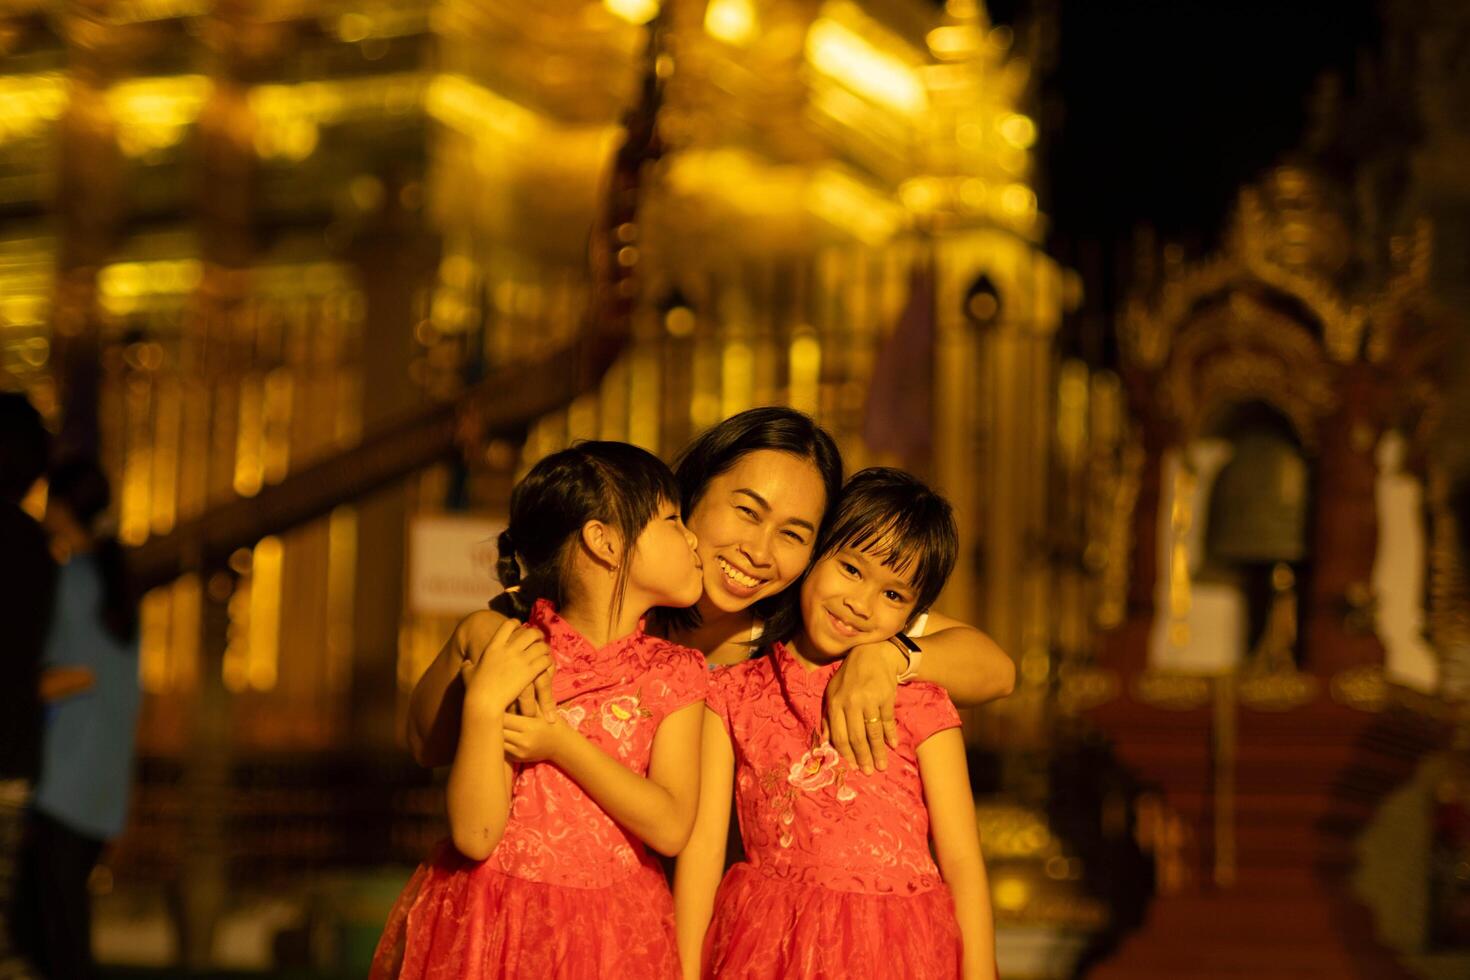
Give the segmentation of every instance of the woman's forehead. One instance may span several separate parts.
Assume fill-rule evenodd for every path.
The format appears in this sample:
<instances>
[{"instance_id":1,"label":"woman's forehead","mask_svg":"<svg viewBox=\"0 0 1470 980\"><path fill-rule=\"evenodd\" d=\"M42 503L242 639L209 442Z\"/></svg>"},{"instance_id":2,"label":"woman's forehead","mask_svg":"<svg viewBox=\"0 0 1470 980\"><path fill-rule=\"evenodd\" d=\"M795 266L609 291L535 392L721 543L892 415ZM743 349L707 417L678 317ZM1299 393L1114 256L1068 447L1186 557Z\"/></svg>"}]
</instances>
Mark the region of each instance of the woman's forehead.
<instances>
[{"instance_id":1,"label":"woman's forehead","mask_svg":"<svg viewBox=\"0 0 1470 980\"><path fill-rule=\"evenodd\" d=\"M714 481L726 493L744 489L756 493L772 510L821 515L826 503L825 485L815 464L809 459L774 450L757 450L743 455Z\"/></svg>"}]
</instances>

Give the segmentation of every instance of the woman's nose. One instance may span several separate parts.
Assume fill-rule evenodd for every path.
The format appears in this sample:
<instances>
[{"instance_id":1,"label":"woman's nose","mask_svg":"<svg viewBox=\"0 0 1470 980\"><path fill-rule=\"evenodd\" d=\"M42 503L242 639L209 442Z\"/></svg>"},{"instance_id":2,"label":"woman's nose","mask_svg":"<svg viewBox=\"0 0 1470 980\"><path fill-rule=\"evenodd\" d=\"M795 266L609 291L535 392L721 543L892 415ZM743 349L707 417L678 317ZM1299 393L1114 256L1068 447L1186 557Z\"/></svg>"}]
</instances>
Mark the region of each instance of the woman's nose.
<instances>
[{"instance_id":1,"label":"woman's nose","mask_svg":"<svg viewBox=\"0 0 1470 980\"><path fill-rule=\"evenodd\" d=\"M770 564L770 550L769 531L765 529L755 529L745 540L742 544L742 549L753 564L763 566Z\"/></svg>"}]
</instances>

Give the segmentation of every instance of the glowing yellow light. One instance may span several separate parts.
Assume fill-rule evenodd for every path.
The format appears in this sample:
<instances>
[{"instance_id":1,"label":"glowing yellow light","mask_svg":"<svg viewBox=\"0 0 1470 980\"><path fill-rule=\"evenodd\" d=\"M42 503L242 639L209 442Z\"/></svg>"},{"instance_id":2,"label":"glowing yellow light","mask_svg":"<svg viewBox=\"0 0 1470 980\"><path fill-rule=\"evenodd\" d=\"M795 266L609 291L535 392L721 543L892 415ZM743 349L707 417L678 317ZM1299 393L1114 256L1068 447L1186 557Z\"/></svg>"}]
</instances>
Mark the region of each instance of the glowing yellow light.
<instances>
[{"instance_id":1,"label":"glowing yellow light","mask_svg":"<svg viewBox=\"0 0 1470 980\"><path fill-rule=\"evenodd\" d=\"M900 186L900 197L906 207L917 213L927 213L936 209L941 202L943 194L941 188L933 178L920 177L907 180Z\"/></svg>"},{"instance_id":2,"label":"glowing yellow light","mask_svg":"<svg viewBox=\"0 0 1470 980\"><path fill-rule=\"evenodd\" d=\"M655 16L659 9L659 0L603 0L604 6L611 12L620 18L632 24L639 25L645 24Z\"/></svg>"},{"instance_id":3,"label":"glowing yellow light","mask_svg":"<svg viewBox=\"0 0 1470 980\"><path fill-rule=\"evenodd\" d=\"M819 384L821 365L821 345L816 335L808 329L793 338L789 349L790 407L811 414L817 414L819 399Z\"/></svg>"},{"instance_id":4,"label":"glowing yellow light","mask_svg":"<svg viewBox=\"0 0 1470 980\"><path fill-rule=\"evenodd\" d=\"M180 143L187 129L196 119L211 89L211 83L203 75L185 75L173 77L136 79L119 83L107 92L107 102L116 122L118 145L129 157L139 157Z\"/></svg>"},{"instance_id":5,"label":"glowing yellow light","mask_svg":"<svg viewBox=\"0 0 1470 980\"><path fill-rule=\"evenodd\" d=\"M268 537L261 540L253 550L250 595L247 663L245 673L250 687L264 691L274 687L277 679L282 575L284 549L280 537Z\"/></svg>"},{"instance_id":6,"label":"glowing yellow light","mask_svg":"<svg viewBox=\"0 0 1470 980\"><path fill-rule=\"evenodd\" d=\"M1036 128L1034 122L1027 116L1020 114L1010 114L1001 120L999 127L1000 132L1003 138L1014 146L1024 149L1029 147L1034 143L1036 136Z\"/></svg>"},{"instance_id":7,"label":"glowing yellow light","mask_svg":"<svg viewBox=\"0 0 1470 980\"><path fill-rule=\"evenodd\" d=\"M751 0L709 0L704 22L705 31L713 37L733 45L744 47L754 39L757 27L756 12Z\"/></svg>"},{"instance_id":8,"label":"glowing yellow light","mask_svg":"<svg viewBox=\"0 0 1470 980\"><path fill-rule=\"evenodd\" d=\"M806 52L810 61L815 68L870 99L907 114L919 114L927 108L927 94L920 79L911 67L898 59L877 49L865 39L841 24L827 18L820 18L808 32Z\"/></svg>"},{"instance_id":9,"label":"glowing yellow light","mask_svg":"<svg viewBox=\"0 0 1470 980\"><path fill-rule=\"evenodd\" d=\"M463 76L450 74L435 76L429 86L426 98L426 108L429 114L446 125L477 138L524 141L536 136L541 129L541 120L536 114L512 101L503 98Z\"/></svg>"},{"instance_id":10,"label":"glowing yellow light","mask_svg":"<svg viewBox=\"0 0 1470 980\"><path fill-rule=\"evenodd\" d=\"M903 221L902 212L887 199L857 180L837 170L825 168L815 175L810 183L808 200L811 211L836 227L843 229L865 243L876 245L885 242L897 232Z\"/></svg>"},{"instance_id":11,"label":"glowing yellow light","mask_svg":"<svg viewBox=\"0 0 1470 980\"><path fill-rule=\"evenodd\" d=\"M753 395L755 361L752 348L742 341L733 341L725 346L721 375L721 415L726 418L750 406Z\"/></svg>"},{"instance_id":12,"label":"glowing yellow light","mask_svg":"<svg viewBox=\"0 0 1470 980\"><path fill-rule=\"evenodd\" d=\"M992 891L993 902L996 908L1014 912L1022 910L1028 904L1030 897L1030 887L1026 881L1015 878L1003 878L995 881Z\"/></svg>"},{"instance_id":13,"label":"glowing yellow light","mask_svg":"<svg viewBox=\"0 0 1470 980\"><path fill-rule=\"evenodd\" d=\"M1001 196L1001 205L1004 211L1013 216L1022 217L1035 213L1036 201L1034 193L1024 185L1012 184L1006 187Z\"/></svg>"},{"instance_id":14,"label":"glowing yellow light","mask_svg":"<svg viewBox=\"0 0 1470 980\"><path fill-rule=\"evenodd\" d=\"M958 59L977 50L979 38L973 28L961 25L950 25L936 28L930 31L926 39L930 51L938 58L949 60Z\"/></svg>"}]
</instances>

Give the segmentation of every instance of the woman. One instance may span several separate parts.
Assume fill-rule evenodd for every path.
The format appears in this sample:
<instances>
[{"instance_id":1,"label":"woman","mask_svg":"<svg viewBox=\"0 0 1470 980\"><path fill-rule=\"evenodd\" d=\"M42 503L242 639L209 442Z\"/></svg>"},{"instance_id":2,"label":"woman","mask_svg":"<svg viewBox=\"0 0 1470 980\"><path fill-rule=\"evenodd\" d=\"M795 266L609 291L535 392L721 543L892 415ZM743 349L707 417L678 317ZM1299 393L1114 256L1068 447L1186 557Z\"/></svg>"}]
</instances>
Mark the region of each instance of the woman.
<instances>
[{"instance_id":1,"label":"woman","mask_svg":"<svg viewBox=\"0 0 1470 980\"><path fill-rule=\"evenodd\" d=\"M98 528L110 501L109 482L100 467L91 460L61 464L50 475L45 523L60 567L53 627L47 647L39 689L47 708L40 779L32 817L35 867L31 875L39 964L47 977L87 978L93 975L88 880L105 844L123 831L131 783L136 724L141 697L138 675L138 603L127 580L121 547L112 535Z\"/></svg>"},{"instance_id":2,"label":"woman","mask_svg":"<svg viewBox=\"0 0 1470 980\"><path fill-rule=\"evenodd\" d=\"M741 412L706 431L683 452L675 468L686 526L698 537L705 593L693 610L671 616L660 624L667 638L702 651L712 667L740 662L759 649L760 623L772 611L777 596L799 580L809 564L817 536L842 485L842 459L831 437L803 413L780 407L762 407ZM1014 664L987 636L972 627L936 613L929 616L917 654L885 641L855 647L828 686L826 719L832 746L850 763L869 773L887 768L887 749L898 743L893 708L899 680L921 679L941 685L959 705L976 705L1009 694L1014 682ZM446 765L453 759L464 692L458 657L449 643L415 686L408 715L408 740L416 759L424 766ZM538 683L535 694L545 716L553 717L548 677ZM529 710L533 698L528 691L521 703Z\"/></svg>"}]
</instances>

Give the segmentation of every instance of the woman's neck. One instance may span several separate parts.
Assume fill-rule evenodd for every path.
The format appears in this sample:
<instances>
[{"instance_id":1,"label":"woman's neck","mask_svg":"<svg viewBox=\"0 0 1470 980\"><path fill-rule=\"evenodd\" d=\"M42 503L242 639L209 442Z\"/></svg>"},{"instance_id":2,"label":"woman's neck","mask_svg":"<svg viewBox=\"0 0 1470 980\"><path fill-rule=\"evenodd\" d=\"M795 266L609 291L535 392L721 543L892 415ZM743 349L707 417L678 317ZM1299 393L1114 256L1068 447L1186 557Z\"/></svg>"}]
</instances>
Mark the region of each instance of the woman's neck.
<instances>
[{"instance_id":1,"label":"woman's neck","mask_svg":"<svg viewBox=\"0 0 1470 980\"><path fill-rule=\"evenodd\" d=\"M749 658L752 651L751 634L756 620L753 612L748 609L735 612L727 612L712 607L703 598L696 608L700 623L687 630L681 630L675 641L702 652L710 663L720 665L739 663Z\"/></svg>"}]
</instances>

